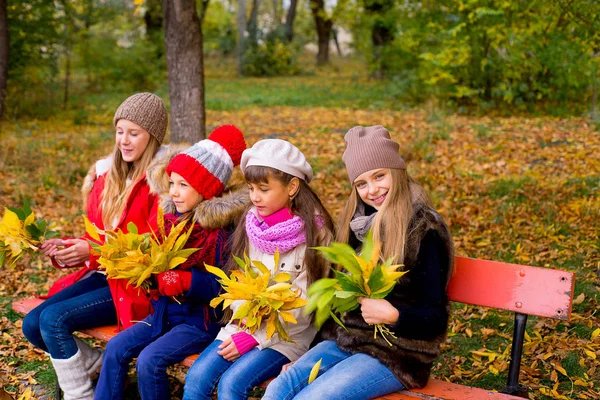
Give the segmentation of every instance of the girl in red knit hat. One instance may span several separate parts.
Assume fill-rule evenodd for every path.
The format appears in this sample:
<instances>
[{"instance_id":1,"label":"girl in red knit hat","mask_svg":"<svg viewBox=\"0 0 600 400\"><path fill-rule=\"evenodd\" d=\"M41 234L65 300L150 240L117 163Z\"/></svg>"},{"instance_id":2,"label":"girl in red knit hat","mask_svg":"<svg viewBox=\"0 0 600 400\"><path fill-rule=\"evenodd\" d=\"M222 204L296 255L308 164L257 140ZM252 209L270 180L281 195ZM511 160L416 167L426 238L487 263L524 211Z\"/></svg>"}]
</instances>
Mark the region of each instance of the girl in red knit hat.
<instances>
[{"instance_id":1,"label":"girl in red knit hat","mask_svg":"<svg viewBox=\"0 0 600 400\"><path fill-rule=\"evenodd\" d=\"M194 226L185 248L199 248L185 262L174 269L157 275L158 294L152 298L153 314L117 335L108 342L99 379L95 393L95 399L121 399L130 361L137 356L138 387L142 399L170 399L170 393L166 371L167 367L181 361L190 355L200 352L213 341L220 327L219 322L223 314L208 306L211 299L217 296L220 288L215 276L205 270L204 263L220 266L229 252L227 244L228 230L235 219L241 214L247 203L247 196L240 191L221 196L235 166L239 164L242 153L246 146L242 133L233 125L218 127L208 138L197 143L176 155L171 155L149 167L148 174L151 187L163 193L168 189L168 196L163 197L162 206L165 212L165 227L167 232L184 219ZM169 188L160 187L166 183L164 179L165 165Z\"/></svg>"}]
</instances>

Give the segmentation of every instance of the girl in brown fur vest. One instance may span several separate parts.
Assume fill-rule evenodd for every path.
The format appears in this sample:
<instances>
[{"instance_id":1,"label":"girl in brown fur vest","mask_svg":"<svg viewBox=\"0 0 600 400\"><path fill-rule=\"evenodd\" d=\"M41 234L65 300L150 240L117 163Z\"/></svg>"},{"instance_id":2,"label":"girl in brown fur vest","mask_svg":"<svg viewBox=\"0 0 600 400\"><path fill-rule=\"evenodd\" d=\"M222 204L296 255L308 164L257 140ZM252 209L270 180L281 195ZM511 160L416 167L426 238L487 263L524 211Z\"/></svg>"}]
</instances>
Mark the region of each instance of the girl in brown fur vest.
<instances>
[{"instance_id":1,"label":"girl in brown fur vest","mask_svg":"<svg viewBox=\"0 0 600 400\"><path fill-rule=\"evenodd\" d=\"M446 287L452 272L453 262L453 246L449 231L441 216L432 208L429 198L422 187L407 174L405 162L398 153L399 145L390 139L388 131L381 126L364 127L358 126L350 130L345 136L346 148L343 158L353 190L341 214L337 241L348 243L358 251L367 232L372 229L375 239L382 243L382 261L393 257L394 264L402 264L408 272L385 299L360 298L361 308L345 313L343 320L347 330L330 321L323 329L323 341L308 352L270 384L263 399L370 399L406 388L423 387L427 382L433 362L440 352L440 344L444 341L447 328L449 309ZM372 324L386 324L396 337L389 338L392 347L380 336L374 337ZM308 378L312 367L322 359L317 379L308 386Z\"/></svg>"}]
</instances>

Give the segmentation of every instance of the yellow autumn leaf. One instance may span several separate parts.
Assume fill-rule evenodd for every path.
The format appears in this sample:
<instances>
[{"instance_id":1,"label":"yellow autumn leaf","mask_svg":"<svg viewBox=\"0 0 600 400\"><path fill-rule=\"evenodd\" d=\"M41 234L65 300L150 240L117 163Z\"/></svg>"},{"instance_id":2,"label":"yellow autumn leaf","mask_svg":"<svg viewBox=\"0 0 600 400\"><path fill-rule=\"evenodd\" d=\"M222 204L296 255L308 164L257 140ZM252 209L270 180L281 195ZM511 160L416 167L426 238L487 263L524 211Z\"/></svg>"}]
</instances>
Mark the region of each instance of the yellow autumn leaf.
<instances>
[{"instance_id":1,"label":"yellow autumn leaf","mask_svg":"<svg viewBox=\"0 0 600 400\"><path fill-rule=\"evenodd\" d=\"M584 349L584 353L589 357L595 360L597 357L595 353L587 349Z\"/></svg>"},{"instance_id":2,"label":"yellow autumn leaf","mask_svg":"<svg viewBox=\"0 0 600 400\"><path fill-rule=\"evenodd\" d=\"M211 266L205 263L204 265L207 271L215 275L224 280L228 280L229 279L223 270L220 269L213 266Z\"/></svg>"},{"instance_id":3,"label":"yellow autumn leaf","mask_svg":"<svg viewBox=\"0 0 600 400\"><path fill-rule=\"evenodd\" d=\"M582 293L576 297L573 301L573 304L577 305L583 303L585 299L585 295L586 294Z\"/></svg>"},{"instance_id":4,"label":"yellow autumn leaf","mask_svg":"<svg viewBox=\"0 0 600 400\"><path fill-rule=\"evenodd\" d=\"M297 324L297 320L296 319L292 313L282 311L279 314L283 321L288 322L293 324Z\"/></svg>"},{"instance_id":5,"label":"yellow autumn leaf","mask_svg":"<svg viewBox=\"0 0 600 400\"><path fill-rule=\"evenodd\" d=\"M565 376L568 377L568 375L566 371L562 366L558 364L554 364L554 368L559 372Z\"/></svg>"},{"instance_id":6,"label":"yellow autumn leaf","mask_svg":"<svg viewBox=\"0 0 600 400\"><path fill-rule=\"evenodd\" d=\"M309 384L310 384L317 378L322 361L322 357L321 359L319 359L311 369L309 376L308 383Z\"/></svg>"},{"instance_id":7,"label":"yellow autumn leaf","mask_svg":"<svg viewBox=\"0 0 600 400\"><path fill-rule=\"evenodd\" d=\"M593 341L600 336L600 328L595 329L592 333L591 338L592 342Z\"/></svg>"},{"instance_id":8,"label":"yellow autumn leaf","mask_svg":"<svg viewBox=\"0 0 600 400\"><path fill-rule=\"evenodd\" d=\"M273 278L274 281L277 282L285 282L290 280L291 279L291 275L288 273L277 273Z\"/></svg>"},{"instance_id":9,"label":"yellow autumn leaf","mask_svg":"<svg viewBox=\"0 0 600 400\"><path fill-rule=\"evenodd\" d=\"M32 395L32 391L31 388L27 388L23 394L17 399L20 400L30 400Z\"/></svg>"}]
</instances>

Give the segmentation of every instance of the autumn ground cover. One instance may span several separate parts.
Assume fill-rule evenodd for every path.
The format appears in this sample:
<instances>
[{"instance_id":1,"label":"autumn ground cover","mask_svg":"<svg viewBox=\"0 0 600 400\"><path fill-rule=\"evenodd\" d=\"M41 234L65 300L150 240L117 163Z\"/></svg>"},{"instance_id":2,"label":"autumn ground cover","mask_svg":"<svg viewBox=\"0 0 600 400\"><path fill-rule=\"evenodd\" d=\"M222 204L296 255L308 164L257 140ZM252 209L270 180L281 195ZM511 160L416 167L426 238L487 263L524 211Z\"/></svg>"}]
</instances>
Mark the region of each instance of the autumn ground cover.
<instances>
[{"instance_id":1,"label":"autumn ground cover","mask_svg":"<svg viewBox=\"0 0 600 400\"><path fill-rule=\"evenodd\" d=\"M529 318L520 381L530 387L530 398L600 398L600 316L598 310L600 283L600 192L600 134L587 118L511 117L476 117L448 115L422 110L402 110L393 106L393 99L377 104L383 90L378 84L349 76L332 83L317 74L310 77L290 78L280 82L265 80L219 81L224 86L208 83L214 89L213 106L207 113L209 130L223 123L234 123L245 132L249 145L263 138L276 137L292 141L307 154L315 170L314 188L335 216L350 189L341 160L344 133L353 125L381 123L390 129L409 165L409 172L426 186L437 207L451 227L458 255L570 270L576 273L575 305L570 323L540 318ZM0 134L0 206L17 206L27 198L37 214L50 221L65 236L83 234L79 188L90 163L109 152L113 144L111 113L121 99L98 100L89 107L46 120L22 120L5 123ZM43 292L64 272L53 269L45 258L35 256L23 259L15 269L0 271L0 388L16 397L25 394L33 398L53 398L53 372L47 357L28 344L21 332L21 316L11 310L11 301ZM478 307L454 305L448 338L433 374L458 383L499 390L505 385L512 332L512 315ZM261 92L260 84L267 93L273 87L285 87L307 101L278 107L276 97ZM180 393L185 370L173 369L174 396ZM318 93L325 108L309 99ZM217 100L228 98L220 106L214 106ZM352 103L352 97L359 99L360 107ZM239 171L233 180L241 182ZM236 97L230 90L240 88Z\"/></svg>"}]
</instances>

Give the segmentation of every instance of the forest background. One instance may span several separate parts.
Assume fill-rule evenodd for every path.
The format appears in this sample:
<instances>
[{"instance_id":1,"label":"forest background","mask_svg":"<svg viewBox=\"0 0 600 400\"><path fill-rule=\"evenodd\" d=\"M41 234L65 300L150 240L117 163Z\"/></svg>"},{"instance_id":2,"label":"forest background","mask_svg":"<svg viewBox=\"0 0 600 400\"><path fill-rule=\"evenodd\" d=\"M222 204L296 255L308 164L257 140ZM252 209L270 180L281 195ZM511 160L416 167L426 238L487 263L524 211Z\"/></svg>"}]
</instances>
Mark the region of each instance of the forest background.
<instances>
[{"instance_id":1,"label":"forest background","mask_svg":"<svg viewBox=\"0 0 600 400\"><path fill-rule=\"evenodd\" d=\"M171 111L171 141L180 141L183 130L197 137L223 123L232 123L243 129L250 145L263 138L276 137L292 141L307 154L317 174L313 187L336 216L350 189L341 160L344 133L354 125L384 124L400 144L411 174L424 184L452 230L458 255L575 271L576 275L575 304L570 323L531 318L528 324L521 377L532 398L600 398L600 318L597 311L600 288L600 245L598 216L600 212L600 119L597 108L600 55L600 4L593 0L509 1L481 0L445 1L375 0L219 0L0 0L0 187L0 206L16 206L28 200L37 214L51 222L64 236L83 234L79 187L92 162L109 153L113 143L112 114L121 101L134 92L153 91L166 100ZM32 348L21 335L21 316L11 310L11 301L43 292L62 272L53 269L45 258L35 255L23 259L15 269L0 269L0 390L16 398L54 398L53 372L46 355ZM454 306L449 335L433 375L454 382L498 390L505 386L513 318L507 313L461 305ZM191 57L201 69L203 99L187 111L199 115L197 129L182 129L179 116L173 118L175 99L181 92L170 87L177 77L168 55L183 39L168 35L172 6L186 6L203 51ZM172 370L173 397L180 397L184 369Z\"/></svg>"}]
</instances>

